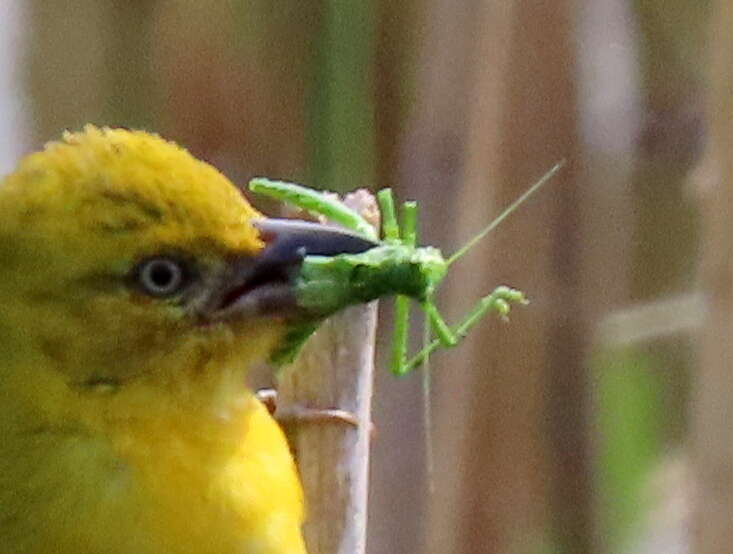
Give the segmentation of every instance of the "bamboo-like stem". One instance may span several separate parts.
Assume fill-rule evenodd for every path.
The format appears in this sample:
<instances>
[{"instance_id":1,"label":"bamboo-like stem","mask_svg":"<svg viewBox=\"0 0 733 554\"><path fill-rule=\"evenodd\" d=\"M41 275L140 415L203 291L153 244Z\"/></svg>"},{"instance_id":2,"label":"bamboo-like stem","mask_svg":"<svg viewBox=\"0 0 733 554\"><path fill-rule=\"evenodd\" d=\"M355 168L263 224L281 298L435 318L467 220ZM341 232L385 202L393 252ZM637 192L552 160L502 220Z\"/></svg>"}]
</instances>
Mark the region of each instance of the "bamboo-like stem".
<instances>
[{"instance_id":1,"label":"bamboo-like stem","mask_svg":"<svg viewBox=\"0 0 733 554\"><path fill-rule=\"evenodd\" d=\"M374 364L374 349L378 306L374 303L349 308L327 320L309 340L294 365L285 371L278 385L277 413L296 415L291 422L284 425L294 451L305 493L307 517L304 532L309 554L361 554L365 553L372 388ZM296 418L305 410L339 410L353 415L357 421L356 426L334 418ZM361 195L356 202L374 215L376 209L373 197Z\"/></svg>"},{"instance_id":2,"label":"bamboo-like stem","mask_svg":"<svg viewBox=\"0 0 733 554\"><path fill-rule=\"evenodd\" d=\"M713 22L711 82L708 110L710 137L708 156L717 165L719 180L709 188L705 206L705 229L701 272L704 292L709 307L702 329L699 367L695 373L696 383L692 409L693 417L692 437L697 484L695 521L692 553L701 554L715 554L730 551L733 540L733 408L733 372L730 367L733 356L733 265L733 162L730 155L733 144L733 97L731 93L733 81L733 4L721 1L715 3Z\"/></svg>"}]
</instances>

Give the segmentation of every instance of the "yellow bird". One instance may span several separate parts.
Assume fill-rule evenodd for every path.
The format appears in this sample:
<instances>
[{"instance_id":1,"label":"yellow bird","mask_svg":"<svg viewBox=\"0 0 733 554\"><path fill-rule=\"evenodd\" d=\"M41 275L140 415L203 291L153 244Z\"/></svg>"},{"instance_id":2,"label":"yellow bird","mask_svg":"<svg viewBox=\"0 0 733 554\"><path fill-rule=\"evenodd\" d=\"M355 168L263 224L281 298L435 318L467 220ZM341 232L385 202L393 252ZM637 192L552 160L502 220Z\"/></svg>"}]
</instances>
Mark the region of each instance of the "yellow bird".
<instances>
[{"instance_id":1,"label":"yellow bird","mask_svg":"<svg viewBox=\"0 0 733 554\"><path fill-rule=\"evenodd\" d=\"M280 428L243 382L249 366L269 356L285 331L292 306L288 277L304 253L336 253L369 248L331 230L263 219L225 177L181 148L149 133L88 127L28 156L0 187L0 553L65 554L303 554L303 498L294 463Z\"/></svg>"}]
</instances>

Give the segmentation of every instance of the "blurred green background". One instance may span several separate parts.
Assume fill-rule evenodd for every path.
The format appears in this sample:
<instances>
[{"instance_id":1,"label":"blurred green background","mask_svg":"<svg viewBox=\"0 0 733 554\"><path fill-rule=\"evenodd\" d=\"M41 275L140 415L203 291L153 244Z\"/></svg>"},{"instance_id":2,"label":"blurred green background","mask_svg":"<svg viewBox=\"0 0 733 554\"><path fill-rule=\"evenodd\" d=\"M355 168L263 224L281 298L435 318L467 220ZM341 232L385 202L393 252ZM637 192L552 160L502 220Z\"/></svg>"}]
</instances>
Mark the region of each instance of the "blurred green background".
<instances>
[{"instance_id":1,"label":"blurred green background","mask_svg":"<svg viewBox=\"0 0 733 554\"><path fill-rule=\"evenodd\" d=\"M560 159L568 160L562 173L458 266L441 293L440 304L453 320L500 281L526 290L533 304L514 313L510 324L487 322L458 350L435 357L432 436L436 459L434 475L426 476L420 376L398 381L378 370L374 417L379 431L372 450L369 553L685 553L689 501L685 443L693 332L699 323L693 295L698 240L695 189L689 178L702 152L707 14L706 2L601 0L538 2L471 0L278 0L70 0L3 0L0 11L0 170L10 171L20 155L86 123L149 129L180 143L240 184L260 174L338 191L389 186L421 203L423 242L454 250ZM385 313L383 335L389 335L389 316Z\"/></svg>"}]
</instances>

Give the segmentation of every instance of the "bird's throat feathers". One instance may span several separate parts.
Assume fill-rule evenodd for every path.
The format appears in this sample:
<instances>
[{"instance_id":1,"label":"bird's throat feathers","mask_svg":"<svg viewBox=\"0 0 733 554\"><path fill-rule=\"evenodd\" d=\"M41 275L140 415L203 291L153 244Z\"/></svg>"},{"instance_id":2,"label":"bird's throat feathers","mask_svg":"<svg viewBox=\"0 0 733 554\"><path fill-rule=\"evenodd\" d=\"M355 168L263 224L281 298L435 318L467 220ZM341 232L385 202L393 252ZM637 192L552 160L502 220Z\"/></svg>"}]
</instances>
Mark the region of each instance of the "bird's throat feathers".
<instances>
[{"instance_id":1,"label":"bird's throat feathers","mask_svg":"<svg viewBox=\"0 0 733 554\"><path fill-rule=\"evenodd\" d=\"M181 430L194 428L196 422L225 420L252 395L247 389L246 378L250 366L263 360L281 335L269 327L253 325L246 333L247 341L227 327L203 329L200 337L186 336L187 343L177 344L169 352L130 367L124 359L107 359L107 365L91 369L85 365L78 368L68 364L81 363L72 356L59 359L35 348L35 355L15 355L1 368L0 391L0 414L7 410L10 414L2 419L6 425L22 416L16 424L22 427L62 427L68 430L78 429L80 433L114 433L115 429L138 430L144 433L146 428L164 427L171 422L179 422Z\"/></svg>"}]
</instances>

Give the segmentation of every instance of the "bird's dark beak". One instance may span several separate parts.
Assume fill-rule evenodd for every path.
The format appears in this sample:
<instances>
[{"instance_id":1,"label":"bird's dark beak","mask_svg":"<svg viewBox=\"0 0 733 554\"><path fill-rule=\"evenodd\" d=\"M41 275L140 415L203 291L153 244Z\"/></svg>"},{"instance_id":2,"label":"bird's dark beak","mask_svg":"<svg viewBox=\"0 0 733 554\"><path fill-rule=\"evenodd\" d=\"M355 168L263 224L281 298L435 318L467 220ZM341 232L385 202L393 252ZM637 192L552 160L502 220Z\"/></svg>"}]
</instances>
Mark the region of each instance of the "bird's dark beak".
<instances>
[{"instance_id":1,"label":"bird's dark beak","mask_svg":"<svg viewBox=\"0 0 733 554\"><path fill-rule=\"evenodd\" d=\"M347 230L333 226L297 220L281 219L262 219L254 222L254 226L259 230L261 239L266 243L266 247L258 258L258 266L287 266L300 263L306 255L332 256L343 254L358 254L377 246L377 243Z\"/></svg>"},{"instance_id":2,"label":"bird's dark beak","mask_svg":"<svg viewBox=\"0 0 733 554\"><path fill-rule=\"evenodd\" d=\"M279 219L261 219L253 222L266 247L255 257L233 261L216 294L211 298L206 311L211 319L222 319L236 316L279 315L283 316L296 315L296 301L293 291L293 284L305 256L335 256L341 254L357 254L375 247L378 243L339 227L297 220Z\"/></svg>"}]
</instances>

